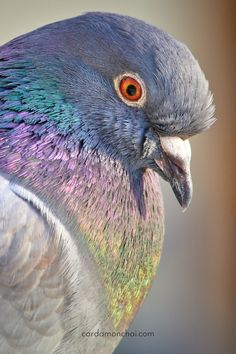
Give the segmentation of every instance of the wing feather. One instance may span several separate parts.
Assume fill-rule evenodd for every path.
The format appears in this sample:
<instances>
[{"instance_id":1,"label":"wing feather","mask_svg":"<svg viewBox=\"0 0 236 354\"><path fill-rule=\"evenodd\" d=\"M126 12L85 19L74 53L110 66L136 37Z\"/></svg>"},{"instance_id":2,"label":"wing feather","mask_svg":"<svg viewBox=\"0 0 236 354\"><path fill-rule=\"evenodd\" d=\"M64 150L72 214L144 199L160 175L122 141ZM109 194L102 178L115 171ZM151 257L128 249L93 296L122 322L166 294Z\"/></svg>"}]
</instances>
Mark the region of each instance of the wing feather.
<instances>
[{"instance_id":1,"label":"wing feather","mask_svg":"<svg viewBox=\"0 0 236 354\"><path fill-rule=\"evenodd\" d=\"M53 240L53 231L41 214L29 203L18 197L11 189L8 181L0 177L1 181L0 188L0 314L0 353L50 353L58 344L63 336L63 326L62 315L64 307L65 295L64 281L58 265L57 246Z\"/></svg>"},{"instance_id":2,"label":"wing feather","mask_svg":"<svg viewBox=\"0 0 236 354\"><path fill-rule=\"evenodd\" d=\"M120 338L109 341L102 337L88 339L81 335L85 331L91 331L113 328L107 312L104 292L98 277L96 268L79 234L73 235L66 228L50 211L39 198L19 185L15 185L0 176L0 317L0 354L51 354L96 352L105 354L112 352Z\"/></svg>"}]
</instances>

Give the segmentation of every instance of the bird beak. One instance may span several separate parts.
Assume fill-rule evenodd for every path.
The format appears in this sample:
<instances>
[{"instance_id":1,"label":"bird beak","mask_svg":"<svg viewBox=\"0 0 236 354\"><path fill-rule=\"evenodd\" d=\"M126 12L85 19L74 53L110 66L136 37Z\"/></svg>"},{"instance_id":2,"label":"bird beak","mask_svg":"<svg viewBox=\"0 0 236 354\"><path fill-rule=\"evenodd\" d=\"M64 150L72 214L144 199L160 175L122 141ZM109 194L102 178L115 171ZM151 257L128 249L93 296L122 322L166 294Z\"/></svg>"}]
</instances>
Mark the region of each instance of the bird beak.
<instances>
[{"instance_id":1,"label":"bird beak","mask_svg":"<svg viewBox=\"0 0 236 354\"><path fill-rule=\"evenodd\" d=\"M162 171L161 172L162 177L169 182L176 197L180 204L184 210L189 206L192 196L192 182L190 170L191 150L190 144L188 140L184 140L178 137L160 137L159 136L162 150L162 155L160 159L155 159L155 164L156 162L158 172Z\"/></svg>"}]
</instances>

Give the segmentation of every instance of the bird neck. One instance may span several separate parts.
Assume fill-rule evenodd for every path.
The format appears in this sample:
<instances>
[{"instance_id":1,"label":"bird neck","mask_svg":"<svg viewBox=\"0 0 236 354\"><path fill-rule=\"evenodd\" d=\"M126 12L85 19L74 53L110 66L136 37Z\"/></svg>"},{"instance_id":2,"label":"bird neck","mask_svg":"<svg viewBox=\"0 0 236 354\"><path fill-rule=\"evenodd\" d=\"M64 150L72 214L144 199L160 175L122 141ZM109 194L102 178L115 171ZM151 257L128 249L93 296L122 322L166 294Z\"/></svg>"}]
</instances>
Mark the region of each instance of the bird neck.
<instances>
[{"instance_id":1,"label":"bird neck","mask_svg":"<svg viewBox=\"0 0 236 354\"><path fill-rule=\"evenodd\" d=\"M161 251L163 231L163 211L162 200L158 178L151 170L141 171L127 171L121 163L106 156L77 145L69 149L70 144L65 138L59 137L53 149L51 144L47 144L47 137L32 144L31 137L22 127L20 131L21 139L15 138L9 150L9 141L0 148L3 154L0 158L0 169L11 175L16 176L22 185L31 190L47 204L60 218L67 226L72 225L71 229L77 230L77 236L82 235L95 262L105 291L109 315L116 329L126 329L142 303L155 274Z\"/></svg>"},{"instance_id":2,"label":"bird neck","mask_svg":"<svg viewBox=\"0 0 236 354\"><path fill-rule=\"evenodd\" d=\"M77 218L80 229L88 242L88 246L98 266L106 290L108 306L115 328L123 329L127 327L144 298L155 274L161 251L163 231L163 209L158 178L151 170L131 172L126 171L120 163L111 159L85 153L82 157L80 177L77 183L80 187L73 190Z\"/></svg>"}]
</instances>

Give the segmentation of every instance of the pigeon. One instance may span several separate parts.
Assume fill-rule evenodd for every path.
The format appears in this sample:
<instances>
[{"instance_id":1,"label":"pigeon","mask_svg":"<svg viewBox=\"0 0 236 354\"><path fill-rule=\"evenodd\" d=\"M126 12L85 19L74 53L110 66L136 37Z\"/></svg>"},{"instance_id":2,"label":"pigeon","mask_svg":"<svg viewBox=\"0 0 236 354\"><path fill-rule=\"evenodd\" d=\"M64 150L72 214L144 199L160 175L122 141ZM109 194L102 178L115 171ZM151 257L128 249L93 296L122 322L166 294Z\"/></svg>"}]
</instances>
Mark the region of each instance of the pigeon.
<instances>
[{"instance_id":1,"label":"pigeon","mask_svg":"<svg viewBox=\"0 0 236 354\"><path fill-rule=\"evenodd\" d=\"M188 208L192 195L192 182L190 170L191 149L189 138L209 128L214 121L214 105L208 82L197 61L186 46L165 32L140 20L127 16L98 12L92 12L50 24L18 37L0 47L0 318L0 353L40 354L45 353L112 353L119 343L145 298L154 278L162 250L164 229L164 212L159 177L167 181L183 209Z\"/></svg>"}]
</instances>

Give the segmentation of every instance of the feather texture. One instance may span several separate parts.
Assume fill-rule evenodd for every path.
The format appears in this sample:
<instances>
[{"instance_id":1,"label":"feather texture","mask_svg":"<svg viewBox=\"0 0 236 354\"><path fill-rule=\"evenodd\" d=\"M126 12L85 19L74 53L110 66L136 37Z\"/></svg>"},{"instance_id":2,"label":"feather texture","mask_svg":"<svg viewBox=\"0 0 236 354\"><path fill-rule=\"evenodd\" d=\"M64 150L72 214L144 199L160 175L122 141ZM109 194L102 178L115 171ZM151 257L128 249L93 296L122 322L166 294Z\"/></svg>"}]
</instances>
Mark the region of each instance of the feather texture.
<instances>
[{"instance_id":1,"label":"feather texture","mask_svg":"<svg viewBox=\"0 0 236 354\"><path fill-rule=\"evenodd\" d=\"M77 247L64 227L35 196L17 185L10 185L6 179L0 176L0 256L0 349L0 353L61 353L68 352L85 353L87 347L96 349L100 353L110 353L117 342L117 339L106 343L106 340L92 338L87 342L81 332L101 330L111 326L106 318L105 307L102 301L103 295L100 286L91 275L90 261L86 259L84 251L82 259L78 254ZM73 331L73 339L68 335ZM104 351L104 345L108 348Z\"/></svg>"},{"instance_id":2,"label":"feather texture","mask_svg":"<svg viewBox=\"0 0 236 354\"><path fill-rule=\"evenodd\" d=\"M182 139L203 131L213 123L213 104L207 81L196 60L185 46L166 33L139 20L114 14L90 13L43 27L13 40L0 48L0 312L0 352L9 353L111 353L121 338L113 335L95 337L82 334L89 332L100 331L109 332L126 330L143 301L155 275L162 248L164 229L163 202L157 173L168 181L182 206L188 205L192 194L189 160L184 156L186 149L174 149L186 145ZM125 74L142 81L144 95L141 103L131 106L121 99L116 81ZM171 149L165 149L164 141L172 141Z\"/></svg>"}]
</instances>

